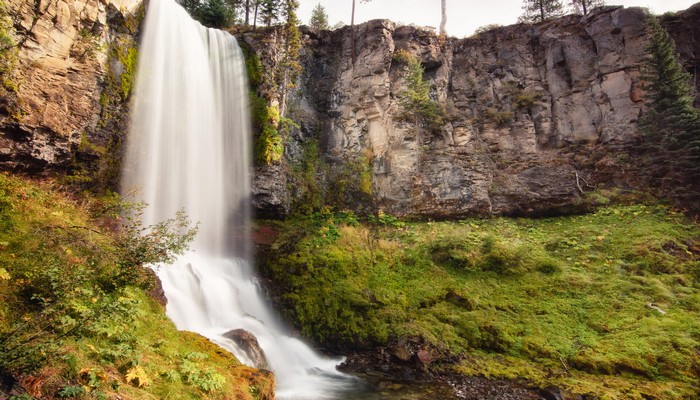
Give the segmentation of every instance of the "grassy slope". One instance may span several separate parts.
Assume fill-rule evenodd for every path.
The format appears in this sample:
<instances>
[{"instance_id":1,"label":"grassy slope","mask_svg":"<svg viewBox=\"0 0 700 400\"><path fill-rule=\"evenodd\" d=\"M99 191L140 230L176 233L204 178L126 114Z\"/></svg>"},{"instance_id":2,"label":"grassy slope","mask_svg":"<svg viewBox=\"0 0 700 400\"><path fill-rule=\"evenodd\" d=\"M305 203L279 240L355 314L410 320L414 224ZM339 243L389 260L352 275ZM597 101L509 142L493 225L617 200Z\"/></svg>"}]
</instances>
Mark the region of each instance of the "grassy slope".
<instances>
[{"instance_id":1,"label":"grassy slope","mask_svg":"<svg viewBox=\"0 0 700 400\"><path fill-rule=\"evenodd\" d=\"M538 385L558 384L574 392L609 398L652 398L675 399L697 397L700 365L700 267L698 250L700 227L663 207L638 205L605 208L591 215L541 219L471 219L454 222L402 223L384 215L376 225L358 224L352 216L322 216L276 224L281 233L262 265L263 271L282 287L281 303L304 334L328 345L336 343L342 347L383 345L400 336L421 336L439 348L464 357L458 368L463 373L494 377L525 378Z\"/></svg>"},{"instance_id":2,"label":"grassy slope","mask_svg":"<svg viewBox=\"0 0 700 400\"><path fill-rule=\"evenodd\" d=\"M49 184L40 184L0 173L0 372L9 373L20 379L28 394L21 398L108 398L137 399L243 399L266 398L274 391L272 378L264 373L241 365L236 359L199 335L177 331L164 314L163 308L143 292L151 281L141 268L130 277L117 267L122 254L115 242L115 218L104 212L110 208L85 198L79 203L52 189Z\"/></svg>"}]
</instances>

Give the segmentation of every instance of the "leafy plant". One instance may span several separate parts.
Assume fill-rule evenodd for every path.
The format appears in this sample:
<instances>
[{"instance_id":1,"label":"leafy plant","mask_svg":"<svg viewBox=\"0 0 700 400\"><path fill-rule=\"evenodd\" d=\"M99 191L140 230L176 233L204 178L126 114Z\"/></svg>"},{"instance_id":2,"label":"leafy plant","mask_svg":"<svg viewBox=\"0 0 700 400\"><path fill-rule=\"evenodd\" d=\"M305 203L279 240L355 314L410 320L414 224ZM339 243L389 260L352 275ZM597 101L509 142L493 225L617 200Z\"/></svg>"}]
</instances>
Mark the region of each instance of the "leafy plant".
<instances>
[{"instance_id":1,"label":"leafy plant","mask_svg":"<svg viewBox=\"0 0 700 400\"><path fill-rule=\"evenodd\" d=\"M413 120L417 125L422 124L430 130L438 130L444 124L444 111L438 102L430 98L430 82L423 79L424 69L417 57L398 52L401 59L408 57L408 61L405 67L406 74L404 79L406 88L399 93L399 103L404 111L403 118L407 120Z\"/></svg>"}]
</instances>

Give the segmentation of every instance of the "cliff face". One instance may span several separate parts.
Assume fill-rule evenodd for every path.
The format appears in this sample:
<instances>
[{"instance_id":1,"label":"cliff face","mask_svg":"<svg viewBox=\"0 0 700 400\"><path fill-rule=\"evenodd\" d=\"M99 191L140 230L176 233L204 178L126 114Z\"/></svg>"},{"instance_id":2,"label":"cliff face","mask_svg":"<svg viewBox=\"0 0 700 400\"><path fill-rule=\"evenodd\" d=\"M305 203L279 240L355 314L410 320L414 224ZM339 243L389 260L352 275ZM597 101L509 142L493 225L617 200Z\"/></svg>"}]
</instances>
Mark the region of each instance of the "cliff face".
<instances>
[{"instance_id":1,"label":"cliff face","mask_svg":"<svg viewBox=\"0 0 700 400\"><path fill-rule=\"evenodd\" d=\"M301 130L291 137L285 153L291 166L303 157L304 142L317 137L328 168L317 175L327 189L350 160L366 157L371 166L371 207L393 214L432 217L452 217L473 214L539 214L569 210L583 204L582 193L606 187L638 188L643 184L630 168L629 151L638 139L636 124L642 110L643 91L640 86L640 70L646 38L643 9L605 6L585 17L571 16L537 25L516 25L492 30L468 39L445 39L415 27L398 27L386 20L371 21L356 28L357 60L353 66L351 59L349 28L331 32L307 32L304 60L305 73L290 111L292 119L302 121ZM402 49L419 59L431 84L431 97L444 106L446 123L438 129L428 130L405 116L399 100L406 89L406 71L395 55ZM293 185L280 184L281 174L273 174L258 184L257 207L263 211L286 206L297 194ZM700 25L699 6L673 18L672 34L686 41L678 45L687 65L694 65L697 43L686 34Z\"/></svg>"},{"instance_id":2,"label":"cliff face","mask_svg":"<svg viewBox=\"0 0 700 400\"><path fill-rule=\"evenodd\" d=\"M0 165L3 169L37 171L66 167L81 143L102 146L113 140L113 132L105 128L113 122L106 121L102 113L111 101L104 97L105 81L110 72L116 80L120 79L125 66L119 61L109 56L113 44L131 37L138 27L136 13L139 0L6 0L6 7L11 20L10 36L17 45L17 64L7 78L14 83L15 88L6 94L0 114ZM114 111L126 114L126 108Z\"/></svg>"}]
</instances>

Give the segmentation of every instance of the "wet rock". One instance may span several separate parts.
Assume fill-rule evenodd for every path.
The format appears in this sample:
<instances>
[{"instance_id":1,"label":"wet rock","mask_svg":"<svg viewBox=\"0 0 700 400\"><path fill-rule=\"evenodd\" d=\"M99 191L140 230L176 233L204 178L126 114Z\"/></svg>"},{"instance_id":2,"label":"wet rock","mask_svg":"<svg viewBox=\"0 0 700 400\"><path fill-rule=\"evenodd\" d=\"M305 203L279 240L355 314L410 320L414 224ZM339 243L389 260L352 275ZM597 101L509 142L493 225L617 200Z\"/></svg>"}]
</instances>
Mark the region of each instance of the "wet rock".
<instances>
[{"instance_id":1,"label":"wet rock","mask_svg":"<svg viewBox=\"0 0 700 400\"><path fill-rule=\"evenodd\" d=\"M262 369L267 369L267 361L264 352L260 346L256 337L249 331L242 329L237 329L225 333L223 336L233 341L248 357L252 361L255 368Z\"/></svg>"},{"instance_id":2,"label":"wet rock","mask_svg":"<svg viewBox=\"0 0 700 400\"><path fill-rule=\"evenodd\" d=\"M550 386L541 390L540 393L543 397L544 399L549 400L567 400L565 399L563 391L559 388L554 386Z\"/></svg>"}]
</instances>

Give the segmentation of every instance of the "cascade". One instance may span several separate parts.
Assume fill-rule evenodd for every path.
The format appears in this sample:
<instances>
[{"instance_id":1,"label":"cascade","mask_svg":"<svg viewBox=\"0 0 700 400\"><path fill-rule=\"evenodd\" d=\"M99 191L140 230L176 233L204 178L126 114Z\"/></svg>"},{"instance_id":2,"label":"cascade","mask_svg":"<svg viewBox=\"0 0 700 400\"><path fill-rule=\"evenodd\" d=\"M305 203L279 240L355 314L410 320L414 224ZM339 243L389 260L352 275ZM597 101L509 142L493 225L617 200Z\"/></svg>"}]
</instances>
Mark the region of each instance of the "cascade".
<instances>
[{"instance_id":1,"label":"cascade","mask_svg":"<svg viewBox=\"0 0 700 400\"><path fill-rule=\"evenodd\" d=\"M244 363L253 363L224 333L236 329L245 329L256 336L267 358L268 367L275 373L277 397L283 399L318 399L335 398L356 384L354 380L336 371L335 366L343 360L321 357L301 341L286 334L274 314L269 309L251 270L249 237L251 152L247 86L244 60L236 41L229 33L205 28L195 21L173 0L150 0L142 38L121 191L135 191L137 198L147 204L143 217L146 226L174 216L178 210L184 209L191 220L199 222L199 231L188 252L173 264L156 267L168 300L167 313L179 329L198 332L232 352Z\"/></svg>"}]
</instances>

